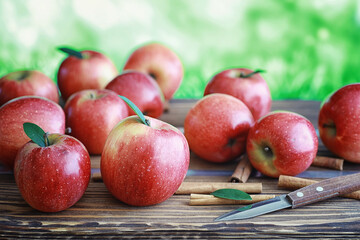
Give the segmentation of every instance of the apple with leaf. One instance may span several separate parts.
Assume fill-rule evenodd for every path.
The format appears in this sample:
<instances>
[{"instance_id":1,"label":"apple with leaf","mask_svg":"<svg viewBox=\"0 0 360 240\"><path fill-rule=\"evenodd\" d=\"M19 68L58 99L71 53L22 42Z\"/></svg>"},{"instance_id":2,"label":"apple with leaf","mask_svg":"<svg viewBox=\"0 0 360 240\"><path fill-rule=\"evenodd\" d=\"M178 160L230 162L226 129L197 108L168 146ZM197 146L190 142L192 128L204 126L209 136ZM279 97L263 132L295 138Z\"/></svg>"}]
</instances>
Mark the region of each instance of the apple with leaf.
<instances>
[{"instance_id":1,"label":"apple with leaf","mask_svg":"<svg viewBox=\"0 0 360 240\"><path fill-rule=\"evenodd\" d=\"M272 100L270 91L268 86L266 82L260 74L265 71L261 70L255 70L255 71L245 68L233 68L222 71L214 76L207 84L204 92L204 96L214 93L221 93L228 94L237 98L244 102L253 115L255 121L256 120L270 112Z\"/></svg>"},{"instance_id":2,"label":"apple with leaf","mask_svg":"<svg viewBox=\"0 0 360 240\"><path fill-rule=\"evenodd\" d=\"M78 140L73 137L67 135L54 133L55 134L45 133L38 125L27 122L23 124L24 131L31 140L19 149L15 159L14 174L16 183L24 200L33 208L45 212L56 212L64 210L75 204L83 195L89 183L91 172L91 166L90 157L84 145Z\"/></svg>"},{"instance_id":3,"label":"apple with leaf","mask_svg":"<svg viewBox=\"0 0 360 240\"><path fill-rule=\"evenodd\" d=\"M129 104L137 115L131 116L124 119L115 126L110 133L106 141L101 157L100 165L102 178L104 183L111 194L124 203L135 206L147 206L161 203L173 195L182 183L184 179L188 169L190 157L188 144L184 136L181 131L169 124L157 119L143 115L139 109L126 97L122 96L120 97Z\"/></svg>"},{"instance_id":4,"label":"apple with leaf","mask_svg":"<svg viewBox=\"0 0 360 240\"><path fill-rule=\"evenodd\" d=\"M69 55L61 64L58 70L57 79L62 98L66 101L72 94L81 90L90 89L104 89L107 84L119 73L112 61L106 56L100 52L88 50L81 51L77 51L73 49L63 47L58 49Z\"/></svg>"}]
</instances>

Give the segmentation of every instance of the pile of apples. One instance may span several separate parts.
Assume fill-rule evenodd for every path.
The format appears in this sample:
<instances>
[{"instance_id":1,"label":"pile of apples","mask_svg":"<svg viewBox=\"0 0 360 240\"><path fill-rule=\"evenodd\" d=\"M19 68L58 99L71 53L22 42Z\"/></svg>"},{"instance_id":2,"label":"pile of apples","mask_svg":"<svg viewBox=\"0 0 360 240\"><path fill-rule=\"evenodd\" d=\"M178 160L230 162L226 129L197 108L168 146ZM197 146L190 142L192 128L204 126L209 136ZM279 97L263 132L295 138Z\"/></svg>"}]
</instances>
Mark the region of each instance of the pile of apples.
<instances>
[{"instance_id":1,"label":"pile of apples","mask_svg":"<svg viewBox=\"0 0 360 240\"><path fill-rule=\"evenodd\" d=\"M318 148L318 139L315 128L309 120L297 113L286 111L276 111L270 112L272 99L267 83L261 76L261 70L254 71L242 68L227 69L217 74L210 80L205 89L203 98L198 101L190 110L185 118L184 133L192 151L205 160L218 163L228 162L243 154L247 154L252 166L264 175L275 178L281 175L296 175L306 170L312 163L316 156ZM326 147L335 154L351 162L360 163L360 103L360 84L356 83L345 86L339 89L323 102L319 115L318 125L320 138Z\"/></svg>"},{"instance_id":2,"label":"pile of apples","mask_svg":"<svg viewBox=\"0 0 360 240\"><path fill-rule=\"evenodd\" d=\"M64 103L63 109L59 103L58 89L51 79L40 72L31 70L14 72L4 76L0 80L0 163L14 170L15 180L23 197L33 208L46 212L57 212L68 208L77 202L83 195L89 183L91 172L90 154L101 154L101 175L106 186L115 197L128 204L138 206L145 206L160 203L174 194L184 179L189 166L190 154L189 146L182 132L169 124L157 119L164 111L166 102L171 99L183 79L183 66L176 54L170 49L159 43L150 43L137 48L129 57L120 75L111 60L103 54L93 51L77 51L66 48L60 49L69 55L60 65L58 71L58 86ZM46 145L41 146L30 140L23 124L28 122L36 124L47 136L34 136L38 138L46 138ZM139 120L134 111L139 111L145 122ZM123 99L130 99L132 105L128 105Z\"/></svg>"},{"instance_id":3,"label":"pile of apples","mask_svg":"<svg viewBox=\"0 0 360 240\"><path fill-rule=\"evenodd\" d=\"M0 163L14 170L15 180L23 197L33 208L46 212L57 212L71 207L82 197L90 181L91 169L90 154L101 154L100 168L104 184L115 197L127 204L137 206L153 205L164 201L174 194L184 179L189 166L190 150L205 160L218 163L228 162L246 153L254 167L265 175L275 178L282 174L296 175L306 170L315 158L318 147L318 139L313 125L304 117L296 113L283 111L271 112L271 95L267 84L260 74L261 70L254 71L243 68L228 69L216 74L206 86L203 97L189 110L184 123L184 133L169 124L156 119L161 115L183 80L183 66L176 54L160 43L151 43L142 46L131 53L120 75L110 59L101 53L93 51L76 51L66 48L60 49L69 55L59 66L57 80L58 86L42 72L31 70L9 73L0 79ZM330 150L349 161L360 162L360 127L360 109L356 106L360 104L360 84L352 84L338 90L322 105L319 118L319 131L321 139ZM43 135L31 137L43 138L45 145L41 146L30 140L24 125L28 122L38 125ZM58 104L62 98L65 104Z\"/></svg>"},{"instance_id":4,"label":"pile of apples","mask_svg":"<svg viewBox=\"0 0 360 240\"><path fill-rule=\"evenodd\" d=\"M307 169L315 158L318 146L318 142L315 130L310 121L296 113L281 111L270 113L272 100L267 83L260 75L261 70L253 71L249 69L239 68L222 71L215 75L206 86L203 98L196 103L186 116L184 127L185 135L189 143L191 150L204 159L213 162L221 163L230 161L245 153L247 154L252 165L263 174L272 177L277 177L282 174L291 175L296 175Z\"/></svg>"}]
</instances>

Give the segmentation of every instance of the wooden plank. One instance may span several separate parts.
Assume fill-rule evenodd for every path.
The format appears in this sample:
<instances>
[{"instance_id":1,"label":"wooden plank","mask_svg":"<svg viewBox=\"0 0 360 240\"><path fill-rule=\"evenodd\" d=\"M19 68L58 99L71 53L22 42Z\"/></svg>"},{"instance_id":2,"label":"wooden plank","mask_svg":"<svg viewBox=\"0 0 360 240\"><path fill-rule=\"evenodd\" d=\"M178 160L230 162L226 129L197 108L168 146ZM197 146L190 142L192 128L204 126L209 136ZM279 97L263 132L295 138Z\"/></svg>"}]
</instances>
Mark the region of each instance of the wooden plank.
<instances>
[{"instance_id":1,"label":"wooden plank","mask_svg":"<svg viewBox=\"0 0 360 240\"><path fill-rule=\"evenodd\" d=\"M209 206L189 206L190 195L175 195L159 205L144 207L132 207L122 203L110 195L102 182L90 182L89 186L82 199L72 207L59 213L43 213L33 210L22 198L17 188L12 174L8 171L1 171L0 176L0 238L61 238L70 236L76 238L83 238L87 237L104 239L108 237L119 238L126 237L140 239L163 238L190 238L213 239L227 238L246 239L256 239L269 238L273 239L288 238L357 238L360 231L360 202L356 200L343 198L336 198L296 209L287 209L246 220L222 222L213 222L214 218L239 206L233 205ZM192 154L190 168L185 181L197 182L218 182L227 181L236 165L236 161L224 164L209 163ZM299 113L310 119L314 125L317 121L319 103L310 101L282 101L273 103L273 109L278 109L294 111ZM183 121L187 112L195 102L194 100L172 100L169 112L164 114L161 118L178 127L182 127ZM277 180L265 177L255 171L250 177L248 182L261 182L263 186L263 193L279 195L290 191L277 188ZM317 178L341 173L345 174L360 170L359 164L353 164L345 162L343 172L315 167L311 167L303 173ZM92 156L92 171L99 171L100 161L100 156ZM322 145L323 154L332 155Z\"/></svg>"}]
</instances>

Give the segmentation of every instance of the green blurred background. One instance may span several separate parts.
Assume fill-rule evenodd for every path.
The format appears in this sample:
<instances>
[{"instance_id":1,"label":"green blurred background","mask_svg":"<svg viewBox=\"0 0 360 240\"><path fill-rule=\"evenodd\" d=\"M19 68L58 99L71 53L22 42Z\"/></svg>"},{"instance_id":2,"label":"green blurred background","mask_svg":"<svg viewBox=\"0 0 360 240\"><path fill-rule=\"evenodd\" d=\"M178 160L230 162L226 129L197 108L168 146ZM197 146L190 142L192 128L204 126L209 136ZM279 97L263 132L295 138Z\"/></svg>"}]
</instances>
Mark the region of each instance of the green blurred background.
<instances>
[{"instance_id":1,"label":"green blurred background","mask_svg":"<svg viewBox=\"0 0 360 240\"><path fill-rule=\"evenodd\" d=\"M242 67L267 70L263 75L269 85L273 99L306 99L321 100L331 92L344 85L360 81L360 1L354 0L218 0L56 0L0 0L0 76L4 75L12 71L23 69L38 69L56 80L57 68L65 56L55 49L59 46L70 46L80 50L89 49L100 51L112 59L120 71L131 52L139 46L150 41L161 42L175 51L182 60L185 71L183 82L174 98L200 98L207 83L214 74L222 70L233 67Z\"/></svg>"}]
</instances>

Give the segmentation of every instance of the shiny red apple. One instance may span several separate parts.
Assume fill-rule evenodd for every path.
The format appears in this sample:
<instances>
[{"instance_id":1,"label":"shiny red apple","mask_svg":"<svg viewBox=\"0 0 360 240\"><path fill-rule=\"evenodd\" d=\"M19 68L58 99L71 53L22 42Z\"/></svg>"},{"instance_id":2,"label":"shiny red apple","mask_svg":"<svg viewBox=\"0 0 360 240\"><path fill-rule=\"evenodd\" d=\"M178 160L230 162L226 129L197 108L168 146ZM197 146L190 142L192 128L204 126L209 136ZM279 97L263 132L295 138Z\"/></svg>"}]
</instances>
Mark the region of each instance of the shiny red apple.
<instances>
[{"instance_id":1,"label":"shiny red apple","mask_svg":"<svg viewBox=\"0 0 360 240\"><path fill-rule=\"evenodd\" d=\"M141 122L140 118L136 116L130 116L119 123L110 133L106 142L101 158L101 174L104 182L108 190L118 199L127 204L137 206L146 206L161 203L173 195L179 187L183 181L187 172L190 158L188 145L186 140L182 133L176 128L167 123L150 117L146 117L149 126Z\"/></svg>"},{"instance_id":2,"label":"shiny red apple","mask_svg":"<svg viewBox=\"0 0 360 240\"><path fill-rule=\"evenodd\" d=\"M22 71L18 71L10 73L4 76L0 80L0 106L12 99L23 96L38 96L47 98L57 103L59 102L59 95L57 87L55 83L51 79L41 72L34 70L26 70Z\"/></svg>"},{"instance_id":3,"label":"shiny red apple","mask_svg":"<svg viewBox=\"0 0 360 240\"><path fill-rule=\"evenodd\" d=\"M26 96L24 97L20 97L9 101L0 107L0 163L11 168L13 168L15 157L17 152L24 144L30 140L23 131L23 122L31 122L38 125L47 132L64 134L65 130L65 115L63 109L56 103L50 100L40 97Z\"/></svg>"},{"instance_id":4,"label":"shiny red apple","mask_svg":"<svg viewBox=\"0 0 360 240\"><path fill-rule=\"evenodd\" d=\"M45 212L56 212L64 210L75 204L83 195L89 183L91 172L91 164L89 154L83 144L78 140L68 135L56 134L51 134L47 137L49 141L48 145L40 146L32 141L28 142L21 148L20 148L15 160L14 174L17 185L24 200L33 208Z\"/></svg>"},{"instance_id":5,"label":"shiny red apple","mask_svg":"<svg viewBox=\"0 0 360 240\"><path fill-rule=\"evenodd\" d=\"M184 131L191 150L200 157L211 162L227 162L236 158L245 152L247 135L250 128L254 123L253 117L250 111L242 101L230 95L216 93L205 96L194 105L187 114L184 125Z\"/></svg>"},{"instance_id":6,"label":"shiny red apple","mask_svg":"<svg viewBox=\"0 0 360 240\"><path fill-rule=\"evenodd\" d=\"M292 112L279 111L277 112L272 112L257 121L254 126L250 129L247 141L247 154L252 166L266 176L277 178L281 175L289 175L293 176L299 174L307 169L312 163L316 156L318 147L318 140L315 129L309 120L302 116Z\"/></svg>"},{"instance_id":7,"label":"shiny red apple","mask_svg":"<svg viewBox=\"0 0 360 240\"><path fill-rule=\"evenodd\" d=\"M183 77L183 67L181 61L177 55L173 51L167 47L159 43L150 43L140 47L133 52L129 57L124 67L124 70L137 70L142 72L151 76L156 80L160 87L163 93L166 100L170 100L173 96L176 91L179 87L182 81Z\"/></svg>"},{"instance_id":8,"label":"shiny red apple","mask_svg":"<svg viewBox=\"0 0 360 240\"><path fill-rule=\"evenodd\" d=\"M225 70L215 75L209 82L206 87L204 92L204 96L213 93L223 93L231 95L243 101L247 105L249 109L252 113L255 120L256 120L270 112L272 100L270 91L268 86L266 82L259 73L262 71L254 71L249 69L243 68L234 68Z\"/></svg>"},{"instance_id":9,"label":"shiny red apple","mask_svg":"<svg viewBox=\"0 0 360 240\"><path fill-rule=\"evenodd\" d=\"M70 135L74 136L84 144L90 154L101 154L107 137L114 126L124 118L129 115L126 103L114 92L109 90L103 89L101 90L95 89L93 90L83 90L70 96L65 105L64 109L66 117L66 126L70 127L71 131Z\"/></svg>"},{"instance_id":10,"label":"shiny red apple","mask_svg":"<svg viewBox=\"0 0 360 240\"><path fill-rule=\"evenodd\" d=\"M318 124L320 137L325 146L332 152L348 161L356 163L360 163L360 87L360 83L345 86L339 89L330 96L322 105L319 114Z\"/></svg>"},{"instance_id":11,"label":"shiny red apple","mask_svg":"<svg viewBox=\"0 0 360 240\"><path fill-rule=\"evenodd\" d=\"M57 77L58 81L58 85L63 99L66 100L74 93L82 90L89 89L103 89L118 73L117 69L113 63L108 57L101 53L96 51L87 50L79 52L65 48L65 52L70 54L61 64L59 68Z\"/></svg>"},{"instance_id":12,"label":"shiny red apple","mask_svg":"<svg viewBox=\"0 0 360 240\"><path fill-rule=\"evenodd\" d=\"M162 93L156 81L148 75L138 71L126 71L119 75L110 82L105 88L111 90L118 94L126 97L132 101L143 113L145 115L156 118L160 117L163 112L164 106L164 101ZM129 107L128 108L130 115L135 115L134 111Z\"/></svg>"}]
</instances>

